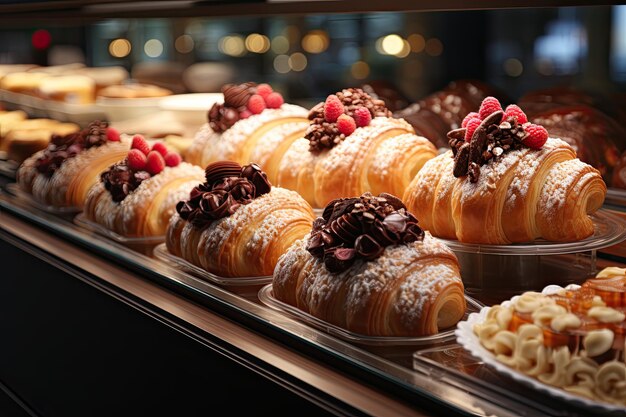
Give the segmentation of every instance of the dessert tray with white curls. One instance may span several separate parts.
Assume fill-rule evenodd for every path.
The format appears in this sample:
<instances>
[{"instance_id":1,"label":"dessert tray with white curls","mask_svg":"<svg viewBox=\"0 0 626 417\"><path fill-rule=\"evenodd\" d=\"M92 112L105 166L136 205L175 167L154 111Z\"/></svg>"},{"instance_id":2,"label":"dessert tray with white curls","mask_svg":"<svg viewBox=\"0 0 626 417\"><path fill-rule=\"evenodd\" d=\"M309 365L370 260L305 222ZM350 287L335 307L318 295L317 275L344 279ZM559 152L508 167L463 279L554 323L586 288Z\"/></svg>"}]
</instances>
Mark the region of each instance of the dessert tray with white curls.
<instances>
[{"instance_id":1,"label":"dessert tray with white curls","mask_svg":"<svg viewBox=\"0 0 626 417\"><path fill-rule=\"evenodd\" d=\"M458 323L456 334L458 343L476 357L499 372L540 391L561 399L604 412L626 412L626 356L625 345L626 323L626 268L608 267L581 285L570 285L564 288L554 285L547 286L542 292L526 292L500 304L483 308L480 312L470 314L467 319Z\"/></svg>"}]
</instances>

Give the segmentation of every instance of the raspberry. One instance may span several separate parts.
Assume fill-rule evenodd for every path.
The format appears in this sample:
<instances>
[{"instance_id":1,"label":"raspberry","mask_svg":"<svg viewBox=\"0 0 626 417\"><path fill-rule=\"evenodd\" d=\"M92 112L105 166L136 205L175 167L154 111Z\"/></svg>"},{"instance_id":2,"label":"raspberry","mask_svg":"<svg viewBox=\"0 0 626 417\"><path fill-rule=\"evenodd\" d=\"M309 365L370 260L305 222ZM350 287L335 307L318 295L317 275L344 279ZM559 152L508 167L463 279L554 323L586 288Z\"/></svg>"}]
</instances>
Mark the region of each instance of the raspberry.
<instances>
[{"instance_id":1,"label":"raspberry","mask_svg":"<svg viewBox=\"0 0 626 417\"><path fill-rule=\"evenodd\" d=\"M342 103L336 95L329 95L326 100L324 104L323 113L324 111L324 117L326 121L331 123L336 121L340 115L344 113L344 108Z\"/></svg>"},{"instance_id":2,"label":"raspberry","mask_svg":"<svg viewBox=\"0 0 626 417\"><path fill-rule=\"evenodd\" d=\"M120 134L118 130L114 128L110 127L109 126L106 130L107 139L110 141L114 141L115 142L120 141Z\"/></svg>"},{"instance_id":3,"label":"raspberry","mask_svg":"<svg viewBox=\"0 0 626 417\"><path fill-rule=\"evenodd\" d=\"M485 118L494 112L502 110L501 104L495 97L489 96L484 99L481 104L479 111L479 115L481 120Z\"/></svg>"},{"instance_id":4,"label":"raspberry","mask_svg":"<svg viewBox=\"0 0 626 417\"><path fill-rule=\"evenodd\" d=\"M477 118L480 119L480 117L478 113L476 112L469 112L465 117L462 122L461 127L464 128L466 127L469 120L473 118Z\"/></svg>"},{"instance_id":5,"label":"raspberry","mask_svg":"<svg viewBox=\"0 0 626 417\"><path fill-rule=\"evenodd\" d=\"M252 114L248 109L241 111L239 114L240 119L245 119L251 116Z\"/></svg>"},{"instance_id":6,"label":"raspberry","mask_svg":"<svg viewBox=\"0 0 626 417\"><path fill-rule=\"evenodd\" d=\"M268 108L272 109L276 109L281 107L284 102L284 100L281 94L276 92L273 92L265 96L265 102Z\"/></svg>"},{"instance_id":7,"label":"raspberry","mask_svg":"<svg viewBox=\"0 0 626 417\"><path fill-rule=\"evenodd\" d=\"M477 127L481 124L481 120L477 118L471 118L467 123L466 127L465 140L468 142L470 142L473 135Z\"/></svg>"},{"instance_id":8,"label":"raspberry","mask_svg":"<svg viewBox=\"0 0 626 417\"><path fill-rule=\"evenodd\" d=\"M247 105L248 110L253 114L260 114L266 107L265 101L262 96L258 94L253 94L249 99Z\"/></svg>"},{"instance_id":9,"label":"raspberry","mask_svg":"<svg viewBox=\"0 0 626 417\"><path fill-rule=\"evenodd\" d=\"M523 144L533 149L540 149L546 142L548 138L548 132L542 125L531 124L525 127L527 135L522 141Z\"/></svg>"},{"instance_id":10,"label":"raspberry","mask_svg":"<svg viewBox=\"0 0 626 417\"><path fill-rule=\"evenodd\" d=\"M503 120L507 120L511 117L515 117L516 118L518 123L521 124L528 122L527 116L526 115L519 106L513 104L508 106L507 105L503 118Z\"/></svg>"},{"instance_id":11,"label":"raspberry","mask_svg":"<svg viewBox=\"0 0 626 417\"><path fill-rule=\"evenodd\" d=\"M127 164L130 169L134 171L139 171L144 170L146 166L147 158L145 154L141 150L137 149L131 149L128 154L127 159Z\"/></svg>"},{"instance_id":12,"label":"raspberry","mask_svg":"<svg viewBox=\"0 0 626 417\"><path fill-rule=\"evenodd\" d=\"M168 152L164 157L165 164L169 167L173 167L177 166L181 163L182 159L181 157L178 153L174 152Z\"/></svg>"},{"instance_id":13,"label":"raspberry","mask_svg":"<svg viewBox=\"0 0 626 417\"><path fill-rule=\"evenodd\" d=\"M162 155L157 151L150 151L147 156L147 160L145 170L152 175L155 175L161 172L165 167L165 162Z\"/></svg>"},{"instance_id":14,"label":"raspberry","mask_svg":"<svg viewBox=\"0 0 626 417\"><path fill-rule=\"evenodd\" d=\"M269 94L273 92L273 91L272 87L268 84L267 83L263 83L258 85L256 90L256 94L260 95L264 98L266 98Z\"/></svg>"},{"instance_id":15,"label":"raspberry","mask_svg":"<svg viewBox=\"0 0 626 417\"><path fill-rule=\"evenodd\" d=\"M340 133L345 134L343 135L348 136L352 134L356 128L356 124L354 119L348 115L342 114L337 119L337 127Z\"/></svg>"},{"instance_id":16,"label":"raspberry","mask_svg":"<svg viewBox=\"0 0 626 417\"><path fill-rule=\"evenodd\" d=\"M161 142L157 142L153 144L152 149L153 151L157 151L158 152L164 157L168 152L168 150L165 144Z\"/></svg>"},{"instance_id":17,"label":"raspberry","mask_svg":"<svg viewBox=\"0 0 626 417\"><path fill-rule=\"evenodd\" d=\"M149 145L142 135L135 135L132 140L131 149L137 149L144 153L146 156L150 151L150 147Z\"/></svg>"},{"instance_id":18,"label":"raspberry","mask_svg":"<svg viewBox=\"0 0 626 417\"><path fill-rule=\"evenodd\" d=\"M369 110L365 107L360 107L356 109L355 109L353 114L356 124L357 127L363 127L369 125L371 121L371 114Z\"/></svg>"}]
</instances>

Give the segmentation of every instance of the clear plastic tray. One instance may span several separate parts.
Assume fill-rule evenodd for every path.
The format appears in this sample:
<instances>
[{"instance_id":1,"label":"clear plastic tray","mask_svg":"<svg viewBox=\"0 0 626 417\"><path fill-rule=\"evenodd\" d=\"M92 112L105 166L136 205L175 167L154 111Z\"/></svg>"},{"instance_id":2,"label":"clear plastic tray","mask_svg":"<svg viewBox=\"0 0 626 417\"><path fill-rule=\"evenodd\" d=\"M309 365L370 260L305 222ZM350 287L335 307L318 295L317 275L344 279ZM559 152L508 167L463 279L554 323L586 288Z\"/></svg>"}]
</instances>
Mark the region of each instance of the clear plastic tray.
<instances>
[{"instance_id":1,"label":"clear plastic tray","mask_svg":"<svg viewBox=\"0 0 626 417\"><path fill-rule=\"evenodd\" d=\"M30 205L38 209L52 214L61 215L73 215L82 211L81 207L70 206L60 207L44 204L37 200L30 194L22 190L17 183L11 183L6 185L5 189L11 194L21 201Z\"/></svg>"},{"instance_id":2,"label":"clear plastic tray","mask_svg":"<svg viewBox=\"0 0 626 417\"><path fill-rule=\"evenodd\" d=\"M142 237L129 237L121 235L107 228L100 224L88 219L84 213L79 213L74 218L74 223L81 227L113 240L119 243L128 244L155 244L163 242L165 239L165 235Z\"/></svg>"},{"instance_id":3,"label":"clear plastic tray","mask_svg":"<svg viewBox=\"0 0 626 417\"><path fill-rule=\"evenodd\" d=\"M258 294L259 300L264 304L273 309L286 314L313 327L326 332L343 340L360 345L383 346L412 345L412 346L427 345L432 345L454 340L454 328L449 329L442 331L435 335L418 337L393 337L371 336L363 335L349 331L313 316L289 304L283 302L277 299L273 295L272 284L270 283L261 288ZM484 306L480 302L466 295L467 309L463 319L467 319L468 315L473 312L478 312Z\"/></svg>"},{"instance_id":4,"label":"clear plastic tray","mask_svg":"<svg viewBox=\"0 0 626 417\"><path fill-rule=\"evenodd\" d=\"M591 216L594 226L594 233L589 237L580 241L563 243L559 242L551 242L540 239L533 242L507 245L492 245L465 243L454 240L441 239L454 251L458 252L497 255L557 255L582 252L600 249L620 243L626 239L626 225L623 219L605 209L600 209Z\"/></svg>"},{"instance_id":5,"label":"clear plastic tray","mask_svg":"<svg viewBox=\"0 0 626 417\"><path fill-rule=\"evenodd\" d=\"M479 312L475 312L471 314L464 320L458 323L455 333L458 344L476 358L498 372L511 378L531 388L540 392L562 400L589 408L595 411L622 412L626 412L626 406L622 406L600 401L594 400L579 396L559 388L543 383L537 379L527 375L498 361L494 354L481 345L477 335L473 332L473 325L484 322L491 307L483 307ZM551 294L563 288L557 285L551 285L546 287L541 292L545 294ZM503 305L509 304L517 298L517 296L510 301L505 301ZM567 286L569 290L579 286Z\"/></svg>"},{"instance_id":6,"label":"clear plastic tray","mask_svg":"<svg viewBox=\"0 0 626 417\"><path fill-rule=\"evenodd\" d=\"M177 256L170 253L167 248L165 243L161 243L154 248L153 255L158 259L181 269L185 272L194 276L223 287L237 288L238 292L257 292L260 286L265 285L272 281L272 276L248 277L222 277L209 272Z\"/></svg>"}]
</instances>

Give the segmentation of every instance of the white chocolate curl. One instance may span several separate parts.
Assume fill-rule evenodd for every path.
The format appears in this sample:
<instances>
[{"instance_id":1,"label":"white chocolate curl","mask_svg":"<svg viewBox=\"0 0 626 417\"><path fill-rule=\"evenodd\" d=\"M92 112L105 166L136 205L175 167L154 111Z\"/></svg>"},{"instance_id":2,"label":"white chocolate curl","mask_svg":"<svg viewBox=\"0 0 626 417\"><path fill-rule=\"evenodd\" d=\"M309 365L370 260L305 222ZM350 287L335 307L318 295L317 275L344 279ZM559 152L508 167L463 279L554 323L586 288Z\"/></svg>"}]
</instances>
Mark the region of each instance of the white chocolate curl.
<instances>
[{"instance_id":1,"label":"white chocolate curl","mask_svg":"<svg viewBox=\"0 0 626 417\"><path fill-rule=\"evenodd\" d=\"M567 329L579 328L581 325L581 320L575 315L571 313L567 313L555 317L550 321L550 326L554 331L561 332Z\"/></svg>"},{"instance_id":2,"label":"white chocolate curl","mask_svg":"<svg viewBox=\"0 0 626 417\"><path fill-rule=\"evenodd\" d=\"M611 347L613 343L614 337L614 333L608 329L592 330L584 337L583 341L583 345L586 353L588 357L595 357L607 352Z\"/></svg>"},{"instance_id":3,"label":"white chocolate curl","mask_svg":"<svg viewBox=\"0 0 626 417\"><path fill-rule=\"evenodd\" d=\"M522 313L532 313L540 307L544 305L551 304L555 304L554 300L540 293L534 292L524 292L515 302L514 307L517 312Z\"/></svg>"},{"instance_id":4,"label":"white chocolate curl","mask_svg":"<svg viewBox=\"0 0 626 417\"><path fill-rule=\"evenodd\" d=\"M626 317L623 313L610 307L603 307L597 306L589 309L587 315L603 323L619 323L623 321Z\"/></svg>"},{"instance_id":5,"label":"white chocolate curl","mask_svg":"<svg viewBox=\"0 0 626 417\"><path fill-rule=\"evenodd\" d=\"M609 278L617 276L625 276L626 274L626 268L610 267L606 267L608 268L605 268L596 275L596 278L600 278L601 279L605 278Z\"/></svg>"}]
</instances>

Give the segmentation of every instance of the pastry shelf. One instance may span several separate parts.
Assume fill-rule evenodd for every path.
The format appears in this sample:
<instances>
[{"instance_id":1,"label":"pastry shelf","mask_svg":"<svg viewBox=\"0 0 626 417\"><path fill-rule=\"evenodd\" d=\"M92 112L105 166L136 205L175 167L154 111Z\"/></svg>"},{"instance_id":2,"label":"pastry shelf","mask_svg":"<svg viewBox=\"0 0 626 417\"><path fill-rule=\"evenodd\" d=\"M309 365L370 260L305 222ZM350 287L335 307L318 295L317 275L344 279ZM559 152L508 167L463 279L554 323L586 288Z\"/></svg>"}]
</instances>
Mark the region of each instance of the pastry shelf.
<instances>
[{"instance_id":1,"label":"pastry shelf","mask_svg":"<svg viewBox=\"0 0 626 417\"><path fill-rule=\"evenodd\" d=\"M151 244L124 245L95 232L78 226L69 218L38 209L25 200L3 191L0 195L0 214L27 221L37 227L68 242L84 247L90 252L134 273L144 276L153 282L202 305L210 311L216 311L259 332L269 335L282 343L303 345L336 364L340 368L388 389L390 395L400 393L417 404L425 399L440 403L457 412L479 415L497 415L501 416L525 414L564 415L574 416L581 415L576 408L558 402L548 405L542 402L540 396L531 396L532 401L523 402L513 394L466 381L467 377L451 366L428 363L428 369L415 365L422 356L439 358L441 350L453 349L454 338L436 337L430 342L419 343L366 343L343 336L280 310L261 301L268 294L249 291L239 292L191 273L153 255L158 245ZM565 254L562 259L566 264L573 265L577 255ZM478 293L474 297L479 298L486 295ZM464 353L456 349L457 356Z\"/></svg>"}]
</instances>

